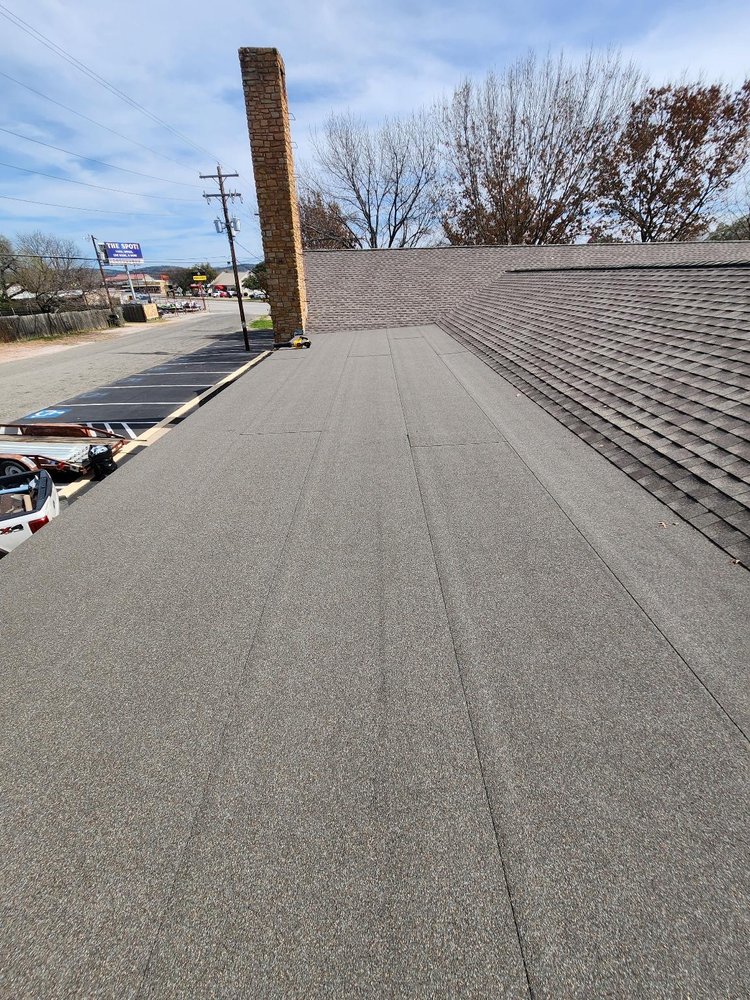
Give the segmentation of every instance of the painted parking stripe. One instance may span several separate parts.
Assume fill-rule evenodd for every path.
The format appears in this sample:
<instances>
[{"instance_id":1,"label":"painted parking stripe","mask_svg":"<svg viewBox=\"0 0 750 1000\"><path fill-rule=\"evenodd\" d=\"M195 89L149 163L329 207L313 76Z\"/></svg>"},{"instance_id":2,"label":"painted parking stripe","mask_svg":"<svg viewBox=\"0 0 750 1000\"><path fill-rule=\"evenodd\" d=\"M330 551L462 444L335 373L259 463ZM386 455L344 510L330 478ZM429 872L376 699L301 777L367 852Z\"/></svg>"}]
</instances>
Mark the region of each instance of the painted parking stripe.
<instances>
[{"instance_id":1,"label":"painted parking stripe","mask_svg":"<svg viewBox=\"0 0 750 1000\"><path fill-rule=\"evenodd\" d=\"M139 402L122 403L116 401L102 402L72 403L66 404L67 408L112 407L139 407L146 408L150 406L158 406L162 405L171 406L190 401L191 396L186 399L164 400L143 400Z\"/></svg>"},{"instance_id":2,"label":"painted parking stripe","mask_svg":"<svg viewBox=\"0 0 750 1000\"><path fill-rule=\"evenodd\" d=\"M115 384L107 386L108 389L120 389L138 391L157 387L162 388L203 388L207 387L206 381L199 383L152 383L145 385L127 385Z\"/></svg>"}]
</instances>

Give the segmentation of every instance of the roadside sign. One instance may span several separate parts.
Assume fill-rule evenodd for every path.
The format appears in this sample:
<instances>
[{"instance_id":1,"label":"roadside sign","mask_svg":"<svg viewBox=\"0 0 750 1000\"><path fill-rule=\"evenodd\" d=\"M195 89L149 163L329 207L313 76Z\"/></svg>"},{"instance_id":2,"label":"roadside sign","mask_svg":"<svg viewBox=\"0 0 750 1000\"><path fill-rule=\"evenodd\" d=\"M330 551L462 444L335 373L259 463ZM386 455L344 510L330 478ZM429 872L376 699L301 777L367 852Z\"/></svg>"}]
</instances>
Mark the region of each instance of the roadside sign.
<instances>
[{"instance_id":1,"label":"roadside sign","mask_svg":"<svg viewBox=\"0 0 750 1000\"><path fill-rule=\"evenodd\" d=\"M143 258L140 243L105 242L104 249L108 263L143 263Z\"/></svg>"},{"instance_id":2,"label":"roadside sign","mask_svg":"<svg viewBox=\"0 0 750 1000\"><path fill-rule=\"evenodd\" d=\"M198 274L200 275L193 275L193 281L196 282L203 282L207 281L207 277L206 275L202 275Z\"/></svg>"}]
</instances>

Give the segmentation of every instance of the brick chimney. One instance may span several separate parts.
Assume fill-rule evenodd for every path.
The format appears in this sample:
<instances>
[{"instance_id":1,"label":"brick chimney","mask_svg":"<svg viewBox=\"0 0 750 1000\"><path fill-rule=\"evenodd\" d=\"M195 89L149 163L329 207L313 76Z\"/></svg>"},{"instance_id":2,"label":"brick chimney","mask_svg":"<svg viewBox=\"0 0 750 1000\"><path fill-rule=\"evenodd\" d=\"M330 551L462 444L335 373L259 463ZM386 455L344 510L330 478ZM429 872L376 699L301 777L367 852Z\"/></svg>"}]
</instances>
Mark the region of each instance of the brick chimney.
<instances>
[{"instance_id":1,"label":"brick chimney","mask_svg":"<svg viewBox=\"0 0 750 1000\"><path fill-rule=\"evenodd\" d=\"M276 344L286 342L305 327L307 310L299 212L296 190L283 59L276 48L240 48L239 53L264 254L268 273L268 293Z\"/></svg>"}]
</instances>

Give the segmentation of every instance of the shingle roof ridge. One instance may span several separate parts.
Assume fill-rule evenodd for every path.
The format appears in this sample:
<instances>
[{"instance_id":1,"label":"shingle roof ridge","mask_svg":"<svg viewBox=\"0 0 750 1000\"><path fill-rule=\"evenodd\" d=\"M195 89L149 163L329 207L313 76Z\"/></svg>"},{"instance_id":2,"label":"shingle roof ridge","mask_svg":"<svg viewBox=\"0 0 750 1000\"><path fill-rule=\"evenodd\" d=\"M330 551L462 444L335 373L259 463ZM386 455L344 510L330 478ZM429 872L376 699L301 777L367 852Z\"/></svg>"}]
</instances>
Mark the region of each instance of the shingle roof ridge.
<instances>
[{"instance_id":1,"label":"shingle roof ridge","mask_svg":"<svg viewBox=\"0 0 750 1000\"><path fill-rule=\"evenodd\" d=\"M354 253L453 250L501 249L533 251L563 251L588 249L639 247L667 247L710 246L712 241L700 240L692 241L666 241L643 243L639 241L619 243L529 244L438 244L430 246L410 247L323 248L305 248L305 254ZM736 246L747 246L750 255L750 240L727 240L716 243L723 247Z\"/></svg>"},{"instance_id":2,"label":"shingle roof ridge","mask_svg":"<svg viewBox=\"0 0 750 1000\"><path fill-rule=\"evenodd\" d=\"M654 263L609 263L605 265L582 264L576 265L537 267L508 267L501 273L508 274L528 274L539 275L547 273L588 272L594 272L599 275L611 271L637 271L701 269L740 269L750 267L750 245L747 260L725 261L721 260L699 261L673 261Z\"/></svg>"}]
</instances>

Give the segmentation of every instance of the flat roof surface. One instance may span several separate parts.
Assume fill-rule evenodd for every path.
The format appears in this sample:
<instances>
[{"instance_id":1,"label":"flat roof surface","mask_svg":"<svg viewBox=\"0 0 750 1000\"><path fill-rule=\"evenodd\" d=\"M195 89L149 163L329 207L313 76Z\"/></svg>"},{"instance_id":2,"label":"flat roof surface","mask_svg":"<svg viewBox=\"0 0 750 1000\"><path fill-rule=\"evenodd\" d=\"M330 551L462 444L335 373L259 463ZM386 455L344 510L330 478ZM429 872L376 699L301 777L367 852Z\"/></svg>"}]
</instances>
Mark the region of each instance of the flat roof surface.
<instances>
[{"instance_id":1,"label":"flat roof surface","mask_svg":"<svg viewBox=\"0 0 750 1000\"><path fill-rule=\"evenodd\" d=\"M280 351L74 505L0 565L3 636L2 733L5 818L0 852L3 925L0 995L26 997L491 996L740 996L749 982L747 753L750 574L444 332L428 326L315 337L311 351Z\"/></svg>"}]
</instances>

